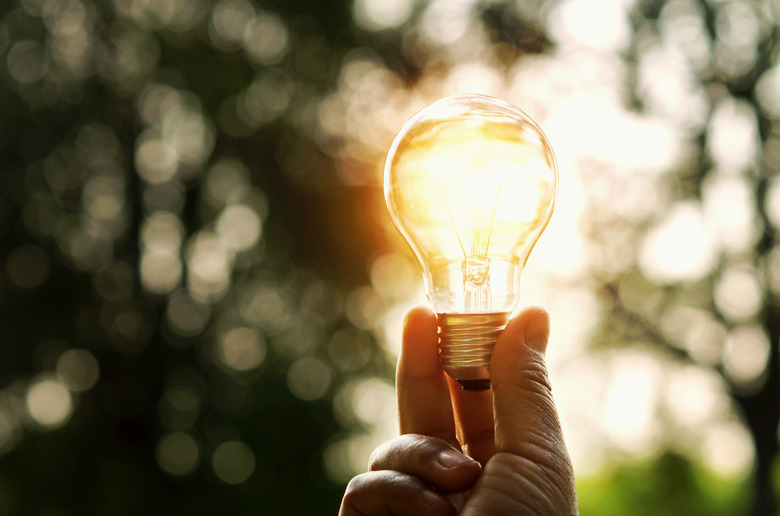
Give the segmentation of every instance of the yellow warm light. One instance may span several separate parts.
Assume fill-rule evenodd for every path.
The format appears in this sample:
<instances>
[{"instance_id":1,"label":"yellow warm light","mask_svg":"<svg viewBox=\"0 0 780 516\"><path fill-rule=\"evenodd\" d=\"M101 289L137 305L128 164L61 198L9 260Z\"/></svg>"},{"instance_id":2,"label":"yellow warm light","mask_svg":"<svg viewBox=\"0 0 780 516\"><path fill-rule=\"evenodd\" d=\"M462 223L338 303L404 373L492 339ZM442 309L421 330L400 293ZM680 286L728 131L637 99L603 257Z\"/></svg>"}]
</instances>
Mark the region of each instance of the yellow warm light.
<instances>
[{"instance_id":1,"label":"yellow warm light","mask_svg":"<svg viewBox=\"0 0 780 516\"><path fill-rule=\"evenodd\" d=\"M426 296L439 315L441 358L444 370L468 389L481 390L489 387L489 362L495 339L519 301L520 278L528 256L552 215L557 184L557 169L552 150L542 130L522 111L502 101L481 95L465 95L445 98L425 108L404 125L394 141L386 161L384 186L388 208L396 224L419 259L425 280Z\"/></svg>"},{"instance_id":2,"label":"yellow warm light","mask_svg":"<svg viewBox=\"0 0 780 516\"><path fill-rule=\"evenodd\" d=\"M455 300L467 280L456 273L472 258L492 263L490 275L498 289L494 298L501 306L484 306L476 311L511 310L516 290L507 284L515 284L532 248L552 213L557 179L554 158L545 137L532 121L516 109L481 96L465 96L446 99L427 108L401 130L388 159L385 183L388 205L397 224L416 253L425 271L429 297L437 306L436 293L445 292L451 298L438 304L441 312L470 310ZM445 284L434 287L438 277Z\"/></svg>"}]
</instances>

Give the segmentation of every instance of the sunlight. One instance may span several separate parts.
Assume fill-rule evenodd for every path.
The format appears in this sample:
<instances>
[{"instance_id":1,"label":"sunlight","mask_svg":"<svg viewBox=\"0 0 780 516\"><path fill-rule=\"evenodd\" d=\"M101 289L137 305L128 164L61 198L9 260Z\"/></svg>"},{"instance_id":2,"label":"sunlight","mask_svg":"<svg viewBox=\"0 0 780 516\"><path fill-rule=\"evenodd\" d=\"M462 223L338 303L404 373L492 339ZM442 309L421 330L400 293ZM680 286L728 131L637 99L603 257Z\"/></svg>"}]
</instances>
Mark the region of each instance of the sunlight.
<instances>
[{"instance_id":1,"label":"sunlight","mask_svg":"<svg viewBox=\"0 0 780 516\"><path fill-rule=\"evenodd\" d=\"M711 272L716 264L718 249L715 235L706 225L700 206L696 202L689 201L680 203L671 210L660 224L649 231L640 251L639 260L644 272L653 279L664 282L689 281L699 279Z\"/></svg>"},{"instance_id":2,"label":"sunlight","mask_svg":"<svg viewBox=\"0 0 780 516\"><path fill-rule=\"evenodd\" d=\"M356 0L353 5L353 15L356 22L360 27L366 30L377 31L397 27L406 21L412 12L414 5L413 0Z\"/></svg>"},{"instance_id":3,"label":"sunlight","mask_svg":"<svg viewBox=\"0 0 780 516\"><path fill-rule=\"evenodd\" d=\"M550 31L564 44L576 44L595 50L605 52L609 51L616 52L625 50L629 44L631 35L628 20L621 1L617 0L567 0L558 4L549 19Z\"/></svg>"},{"instance_id":4,"label":"sunlight","mask_svg":"<svg viewBox=\"0 0 780 516\"><path fill-rule=\"evenodd\" d=\"M635 352L624 352L622 356L616 358L616 363L612 373L603 408L603 427L609 437L620 447L634 455L646 455L658 447L658 425L654 424L654 409L659 395L662 376L660 365L653 357Z\"/></svg>"}]
</instances>

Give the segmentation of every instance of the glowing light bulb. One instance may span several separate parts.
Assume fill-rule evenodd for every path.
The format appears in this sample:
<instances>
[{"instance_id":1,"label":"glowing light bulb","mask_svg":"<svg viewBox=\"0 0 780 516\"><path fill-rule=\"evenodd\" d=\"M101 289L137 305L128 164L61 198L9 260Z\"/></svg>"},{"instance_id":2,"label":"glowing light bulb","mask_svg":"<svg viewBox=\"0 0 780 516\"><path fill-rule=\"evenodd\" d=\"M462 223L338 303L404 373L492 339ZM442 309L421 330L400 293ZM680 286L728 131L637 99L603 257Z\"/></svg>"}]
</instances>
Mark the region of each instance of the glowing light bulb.
<instances>
[{"instance_id":1,"label":"glowing light bulb","mask_svg":"<svg viewBox=\"0 0 780 516\"><path fill-rule=\"evenodd\" d=\"M500 100L480 95L464 95L444 98L419 111L401 128L390 149L384 170L384 187L387 206L396 225L408 242L422 266L427 298L438 315L441 361L444 371L468 390L490 389L489 365L494 344L517 305L521 274L531 251L552 215L557 189L557 166L551 146L539 126L522 111Z\"/></svg>"}]
</instances>

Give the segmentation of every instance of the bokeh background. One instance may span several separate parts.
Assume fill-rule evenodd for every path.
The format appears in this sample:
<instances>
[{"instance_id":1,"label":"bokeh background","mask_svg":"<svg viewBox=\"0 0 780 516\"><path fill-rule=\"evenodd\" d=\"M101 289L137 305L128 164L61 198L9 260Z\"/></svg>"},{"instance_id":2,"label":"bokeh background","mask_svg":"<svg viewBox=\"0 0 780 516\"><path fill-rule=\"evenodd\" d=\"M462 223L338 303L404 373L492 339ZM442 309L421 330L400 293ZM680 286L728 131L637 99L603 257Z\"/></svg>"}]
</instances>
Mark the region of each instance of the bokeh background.
<instances>
[{"instance_id":1,"label":"bokeh background","mask_svg":"<svg viewBox=\"0 0 780 516\"><path fill-rule=\"evenodd\" d=\"M558 155L561 187L556 211L525 272L522 305L541 304L552 313L550 371L577 475L582 515L776 514L780 477L778 459L780 308L780 40L778 0L24 0L0 1L0 515L276 514L299 515L335 514L348 478L364 469L371 449L397 432L392 378L405 309L424 300L419 269L385 211L380 179L384 156L400 125L417 110L444 95L469 92L496 95L522 108L543 126Z\"/></svg>"}]
</instances>

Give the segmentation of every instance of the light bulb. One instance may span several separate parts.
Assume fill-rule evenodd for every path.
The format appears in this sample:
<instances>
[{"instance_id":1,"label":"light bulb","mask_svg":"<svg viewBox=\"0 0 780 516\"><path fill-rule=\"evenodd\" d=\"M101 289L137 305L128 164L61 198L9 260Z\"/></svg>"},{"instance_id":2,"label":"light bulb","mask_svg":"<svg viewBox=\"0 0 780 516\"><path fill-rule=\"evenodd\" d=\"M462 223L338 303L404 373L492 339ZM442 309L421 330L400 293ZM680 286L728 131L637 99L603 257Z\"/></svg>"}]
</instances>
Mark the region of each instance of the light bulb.
<instances>
[{"instance_id":1,"label":"light bulb","mask_svg":"<svg viewBox=\"0 0 780 516\"><path fill-rule=\"evenodd\" d=\"M543 131L530 117L514 106L495 98L479 95L462 95L444 98L419 111L401 128L388 153L384 173L385 198L392 219L409 244L422 267L427 298L438 315L440 358L444 371L466 390L482 390L490 388L489 366L494 344L517 306L521 274L531 251L552 215L557 189L557 167L552 149Z\"/></svg>"}]
</instances>

